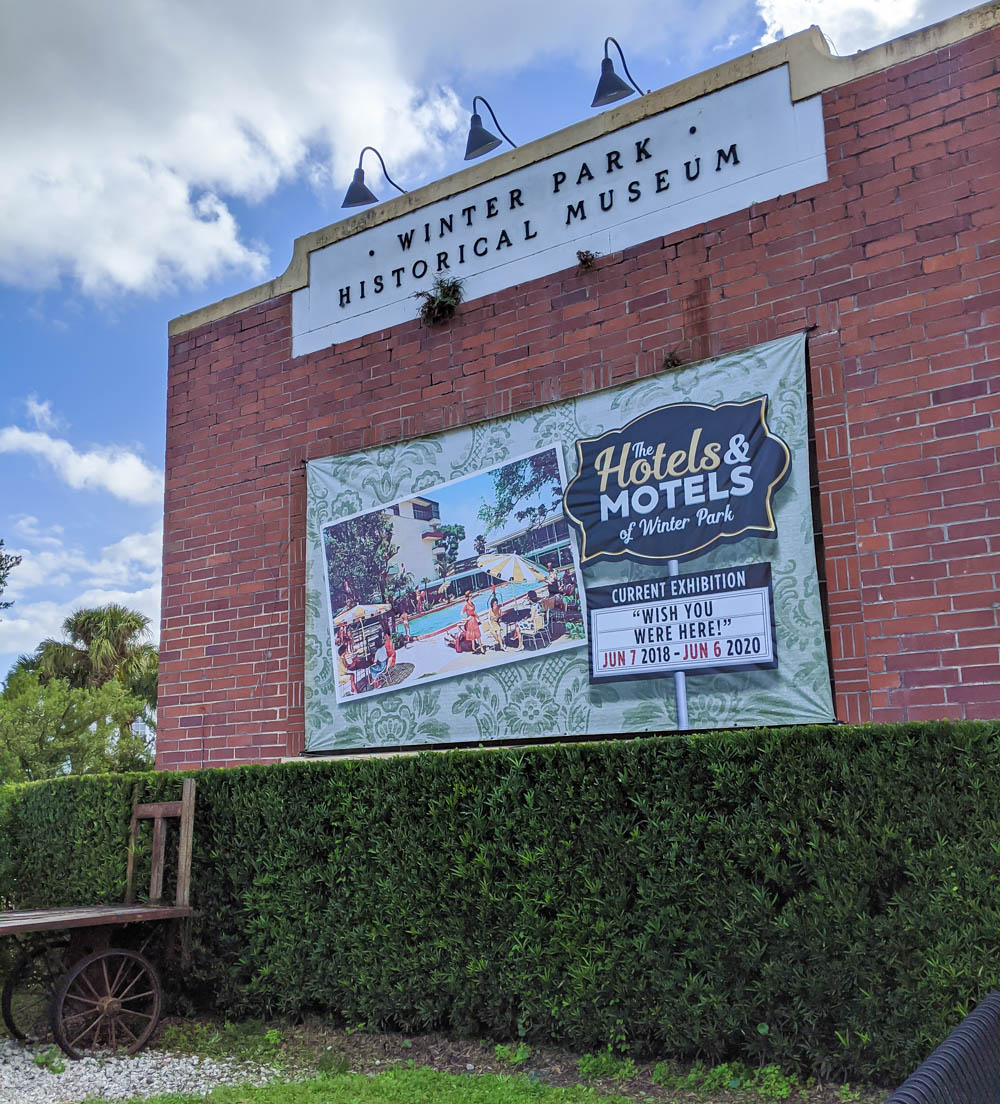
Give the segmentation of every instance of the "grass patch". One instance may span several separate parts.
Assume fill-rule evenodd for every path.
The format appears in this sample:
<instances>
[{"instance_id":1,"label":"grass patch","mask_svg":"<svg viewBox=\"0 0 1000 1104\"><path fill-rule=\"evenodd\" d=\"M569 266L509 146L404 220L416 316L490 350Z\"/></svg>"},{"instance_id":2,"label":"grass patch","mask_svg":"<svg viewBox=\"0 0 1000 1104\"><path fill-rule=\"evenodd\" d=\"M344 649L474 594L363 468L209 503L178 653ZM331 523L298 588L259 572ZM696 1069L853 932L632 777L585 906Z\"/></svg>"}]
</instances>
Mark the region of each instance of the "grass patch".
<instances>
[{"instance_id":1,"label":"grass patch","mask_svg":"<svg viewBox=\"0 0 1000 1104\"><path fill-rule=\"evenodd\" d=\"M62 1051L53 1045L35 1054L34 1059L35 1064L40 1068L57 1075L64 1072L66 1068L66 1058Z\"/></svg>"},{"instance_id":2,"label":"grass patch","mask_svg":"<svg viewBox=\"0 0 1000 1104\"><path fill-rule=\"evenodd\" d=\"M449 1104L518 1104L529 1099L547 1104L603 1104L628 1101L637 1104L883 1104L889 1092L865 1085L833 1084L798 1077L774 1064L754 1065L735 1060L720 1064L641 1060L610 1047L583 1055L517 1040L499 1043L486 1039L476 1041L437 1034L412 1036L368 1030L366 1023L336 1028L321 1018L300 1023L285 1021L170 1021L154 1045L173 1054L239 1062L274 1069L282 1083L216 1088L208 1104L312 1104L313 1100L409 1104L427 1100ZM62 1054L52 1046L36 1055L37 1066L54 1073L64 1066ZM202 1097L177 1094L156 1097L148 1104L196 1104ZM422 1078L428 1078L433 1091L421 1092Z\"/></svg>"},{"instance_id":3,"label":"grass patch","mask_svg":"<svg viewBox=\"0 0 1000 1104\"><path fill-rule=\"evenodd\" d=\"M497 1061L520 1065L525 1064L532 1055L532 1049L523 1041L516 1044L496 1044L493 1051Z\"/></svg>"},{"instance_id":4,"label":"grass patch","mask_svg":"<svg viewBox=\"0 0 1000 1104\"><path fill-rule=\"evenodd\" d=\"M211 1023L195 1022L172 1024L165 1026L156 1046L174 1054L191 1055L221 1060L230 1059L267 1065L281 1069L292 1063L311 1060L313 1055L296 1044L294 1037L287 1037L284 1031L260 1021L251 1020L239 1023Z\"/></svg>"},{"instance_id":5,"label":"grass patch","mask_svg":"<svg viewBox=\"0 0 1000 1104\"><path fill-rule=\"evenodd\" d=\"M577 1064L579 1074L583 1079L591 1080L602 1078L611 1078L617 1080L631 1080L637 1076L637 1068L635 1062L631 1057L619 1057L610 1049L594 1054L586 1054L580 1057Z\"/></svg>"},{"instance_id":6,"label":"grass patch","mask_svg":"<svg viewBox=\"0 0 1000 1104\"><path fill-rule=\"evenodd\" d=\"M740 1091L768 1102L777 1102L789 1099L795 1094L801 1098L811 1086L801 1084L794 1075L786 1075L775 1065L751 1068L739 1062L725 1063L710 1068L696 1062L690 1069L678 1072L671 1062L661 1062L655 1067L651 1076L652 1081L669 1089L703 1093L730 1092Z\"/></svg>"},{"instance_id":7,"label":"grass patch","mask_svg":"<svg viewBox=\"0 0 1000 1104\"><path fill-rule=\"evenodd\" d=\"M483 1075L475 1077L442 1073L426 1068L390 1070L373 1077L361 1074L314 1078L310 1080L261 1087L245 1086L226 1086L217 1088L204 1097L193 1094L170 1094L144 1099L143 1104L240 1104L404 1104L429 1100L437 1104L628 1104L624 1097L603 1095L586 1086L559 1088L543 1086L524 1076ZM84 1104L112 1104L102 1099L92 1098Z\"/></svg>"}]
</instances>

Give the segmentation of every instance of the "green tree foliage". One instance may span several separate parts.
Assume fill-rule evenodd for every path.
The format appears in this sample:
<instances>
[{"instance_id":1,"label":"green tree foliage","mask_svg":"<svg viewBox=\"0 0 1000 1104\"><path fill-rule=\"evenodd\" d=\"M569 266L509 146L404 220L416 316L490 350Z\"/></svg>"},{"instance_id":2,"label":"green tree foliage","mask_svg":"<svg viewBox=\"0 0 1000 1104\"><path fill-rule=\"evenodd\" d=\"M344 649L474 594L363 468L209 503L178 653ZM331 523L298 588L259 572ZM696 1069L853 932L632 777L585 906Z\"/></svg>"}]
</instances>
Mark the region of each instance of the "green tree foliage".
<instances>
[{"instance_id":1,"label":"green tree foliage","mask_svg":"<svg viewBox=\"0 0 1000 1104\"><path fill-rule=\"evenodd\" d=\"M442 537L435 542L433 555L441 578L446 577L453 572L458 559L458 550L460 542L465 539L466 533L464 526L453 524L446 524L439 527Z\"/></svg>"},{"instance_id":2,"label":"green tree foliage","mask_svg":"<svg viewBox=\"0 0 1000 1104\"><path fill-rule=\"evenodd\" d=\"M325 531L325 547L331 592L335 602L349 600L353 603L375 603L385 601L389 587L389 562L398 550L392 543L392 521L380 510L338 524Z\"/></svg>"},{"instance_id":3,"label":"green tree foliage","mask_svg":"<svg viewBox=\"0 0 1000 1104\"><path fill-rule=\"evenodd\" d=\"M560 476L555 449L546 451L501 467L493 472L494 502L481 505L478 516L486 525L487 532L503 527L513 513L517 519L536 523L560 505ZM549 497L549 505L531 506L525 505L518 509L519 505L537 497Z\"/></svg>"},{"instance_id":4,"label":"green tree foliage","mask_svg":"<svg viewBox=\"0 0 1000 1104\"><path fill-rule=\"evenodd\" d=\"M486 550L486 540L485 535L479 534L474 539L473 543L476 554L481 555L485 554Z\"/></svg>"},{"instance_id":5,"label":"green tree foliage","mask_svg":"<svg viewBox=\"0 0 1000 1104\"><path fill-rule=\"evenodd\" d=\"M414 581L411 572L405 572L401 574L392 574L387 577L385 600L391 603L398 603L413 593Z\"/></svg>"},{"instance_id":6,"label":"green tree foliage","mask_svg":"<svg viewBox=\"0 0 1000 1104\"><path fill-rule=\"evenodd\" d=\"M64 640L44 639L32 654L18 658L0 698L0 781L52 778L58 775L142 769L150 767L157 697L158 653L148 639L149 618L136 611L112 604L102 607L77 610L63 622Z\"/></svg>"},{"instance_id":7,"label":"green tree foliage","mask_svg":"<svg viewBox=\"0 0 1000 1104\"><path fill-rule=\"evenodd\" d=\"M33 656L19 660L17 667L35 671L43 683L53 679L62 679L72 688L100 687L114 679L149 708L155 708L157 695L158 655L156 648L148 641L149 619L140 613L115 603L101 607L81 609L71 614L63 623L64 640L46 639L40 643Z\"/></svg>"},{"instance_id":8,"label":"green tree foliage","mask_svg":"<svg viewBox=\"0 0 1000 1104\"><path fill-rule=\"evenodd\" d=\"M37 673L15 669L0 697L0 783L51 779L62 775L148 769L152 764L146 735L132 729L134 719L142 713L145 703L114 678L99 686L73 687L63 678L41 679Z\"/></svg>"},{"instance_id":9,"label":"green tree foliage","mask_svg":"<svg viewBox=\"0 0 1000 1104\"><path fill-rule=\"evenodd\" d=\"M21 557L5 553L2 550L4 546L4 541L0 538L0 595L1 597L5 589L10 571L15 567L21 563ZM10 608L12 601L6 601L0 600L0 610Z\"/></svg>"}]
</instances>

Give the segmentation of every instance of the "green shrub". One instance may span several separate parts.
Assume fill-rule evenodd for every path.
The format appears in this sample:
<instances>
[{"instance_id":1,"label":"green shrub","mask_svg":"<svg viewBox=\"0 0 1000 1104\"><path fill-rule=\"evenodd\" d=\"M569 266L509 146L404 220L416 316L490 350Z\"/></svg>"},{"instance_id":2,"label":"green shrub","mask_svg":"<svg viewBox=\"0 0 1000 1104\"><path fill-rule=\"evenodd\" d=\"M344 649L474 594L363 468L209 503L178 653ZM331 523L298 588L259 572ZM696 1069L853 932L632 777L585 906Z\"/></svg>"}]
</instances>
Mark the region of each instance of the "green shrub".
<instances>
[{"instance_id":1,"label":"green shrub","mask_svg":"<svg viewBox=\"0 0 1000 1104\"><path fill-rule=\"evenodd\" d=\"M166 972L188 1001L233 1017L320 1012L343 1023L415 1031L443 1028L459 1034L559 1043L578 1050L665 1056L899 1082L1000 979L995 943L1000 921L1000 744L996 722L888 726L803 727L518 749L288 764L199 772L193 886L193 967ZM0 895L18 907L114 901L123 894L127 833L134 781L145 801L178 797L179 775L75 777L0 790Z\"/></svg>"}]
</instances>

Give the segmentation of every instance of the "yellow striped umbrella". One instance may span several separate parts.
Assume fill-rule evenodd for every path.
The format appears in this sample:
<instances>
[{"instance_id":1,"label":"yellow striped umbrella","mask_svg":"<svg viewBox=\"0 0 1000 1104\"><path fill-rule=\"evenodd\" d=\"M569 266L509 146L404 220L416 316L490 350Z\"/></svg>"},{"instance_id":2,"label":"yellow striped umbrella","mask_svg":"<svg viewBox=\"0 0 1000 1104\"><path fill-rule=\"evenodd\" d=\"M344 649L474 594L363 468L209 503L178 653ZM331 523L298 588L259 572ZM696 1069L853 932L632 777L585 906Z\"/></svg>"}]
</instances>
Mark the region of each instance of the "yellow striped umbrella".
<instances>
[{"instance_id":1,"label":"yellow striped umbrella","mask_svg":"<svg viewBox=\"0 0 1000 1104\"><path fill-rule=\"evenodd\" d=\"M477 561L478 566L492 576L506 582L517 584L528 582L544 582L547 577L547 572L533 562L515 553L500 554L493 553L480 556Z\"/></svg>"},{"instance_id":2,"label":"yellow striped umbrella","mask_svg":"<svg viewBox=\"0 0 1000 1104\"><path fill-rule=\"evenodd\" d=\"M369 619L389 611L391 607L387 603L369 604L359 604L336 615L333 620L335 625L339 625L356 621Z\"/></svg>"}]
</instances>

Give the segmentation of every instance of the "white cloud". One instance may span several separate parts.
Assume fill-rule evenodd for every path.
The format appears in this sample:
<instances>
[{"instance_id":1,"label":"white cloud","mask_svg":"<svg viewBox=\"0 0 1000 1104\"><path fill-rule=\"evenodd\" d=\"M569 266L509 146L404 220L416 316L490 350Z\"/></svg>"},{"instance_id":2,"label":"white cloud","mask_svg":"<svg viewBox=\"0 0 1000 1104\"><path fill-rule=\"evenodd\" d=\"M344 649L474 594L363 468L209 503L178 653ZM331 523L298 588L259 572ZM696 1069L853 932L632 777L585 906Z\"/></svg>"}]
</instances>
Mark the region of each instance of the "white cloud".
<instances>
[{"instance_id":1,"label":"white cloud","mask_svg":"<svg viewBox=\"0 0 1000 1104\"><path fill-rule=\"evenodd\" d=\"M41 401L33 394L27 397L25 404L29 417L38 430L52 430L60 428L60 420L52 412L50 400Z\"/></svg>"},{"instance_id":2,"label":"white cloud","mask_svg":"<svg viewBox=\"0 0 1000 1104\"><path fill-rule=\"evenodd\" d=\"M603 36L610 30L623 44L640 81L654 88L704 67L744 40L762 17L768 42L818 22L844 54L961 10L964 0L756 0L717 0L693 8L676 0L620 0L609 19L607 4L593 0L512 0L502 8L461 0L370 0L361 6L338 0L287 0L279 6L259 0L148 0L136 6L105 0L69 5L62 0L7 5L0 45L0 101L18 107L0 114L4 170L0 177L0 281L44 287L68 277L93 296L128 290L147 294L197 284L233 273L261 278L269 264L264 249L240 228L237 203L262 201L284 183L303 179L335 196L346 186L362 146L372 144L386 154L390 172L408 187L436 177L446 155L461 148L471 94L496 75L516 82L519 70L531 65L550 68L553 82L580 83L580 118L596 76Z\"/></svg>"},{"instance_id":3,"label":"white cloud","mask_svg":"<svg viewBox=\"0 0 1000 1104\"><path fill-rule=\"evenodd\" d=\"M140 504L160 503L163 495L163 475L148 465L138 454L120 446L98 446L82 452L65 440L40 431L28 431L15 426L0 428L0 453L19 453L33 455L47 462L64 482L74 489L104 490L125 501Z\"/></svg>"},{"instance_id":4,"label":"white cloud","mask_svg":"<svg viewBox=\"0 0 1000 1104\"><path fill-rule=\"evenodd\" d=\"M14 519L14 530L22 538L36 545L50 545L62 547L63 526L59 525L50 526L48 532L41 530L39 519L31 515L22 515Z\"/></svg>"},{"instance_id":5,"label":"white cloud","mask_svg":"<svg viewBox=\"0 0 1000 1104\"><path fill-rule=\"evenodd\" d=\"M81 546L80 540L90 529L43 523L35 515L25 513L7 518L5 552L20 556L22 562L9 574L3 597L15 604L0 614L0 679L16 654L34 650L42 639L61 636L61 623L75 609L118 602L151 617L158 638L162 535L162 522L158 519L148 530L129 533L99 548ZM80 451L67 442L40 431L30 431L11 426L0 429L0 452L19 452L37 456L52 466L61 479L74 488L104 490L128 502L153 506L157 515L162 501L162 476L135 453L121 447L98 447ZM50 405L32 396L31 403L51 416ZM132 508L125 515L149 517L151 511Z\"/></svg>"},{"instance_id":6,"label":"white cloud","mask_svg":"<svg viewBox=\"0 0 1000 1104\"><path fill-rule=\"evenodd\" d=\"M91 565L89 571L91 582L106 585L134 583L138 580L158 582L160 577L163 539L161 522L148 532L130 534L115 543L103 548L101 558Z\"/></svg>"},{"instance_id":7,"label":"white cloud","mask_svg":"<svg viewBox=\"0 0 1000 1104\"><path fill-rule=\"evenodd\" d=\"M232 200L258 201L292 178L310 179L338 192L346 185L364 144L380 147L404 187L433 178L446 150L457 150L464 139L468 100L483 76L551 62L554 79L567 79L566 59L583 59L596 76L608 10L595 0L546 4L513 0L502 9L458 0L371 0L363 6L330 0L289 0L278 6L258 0L152 0L124 7L118 0L90 0L85 4L38 0L7 6L0 44L0 100L18 107L0 114L4 170L0 178L0 280L39 287L69 276L93 295L123 289L148 293L216 278L234 270L260 277L267 261L261 248L240 231ZM694 51L730 34L735 13L747 12L746 0L719 0L691 19L688 5L657 0L625 0L614 10L614 28L630 55ZM459 98L446 82L468 84ZM590 82L581 83L581 118Z\"/></svg>"},{"instance_id":8,"label":"white cloud","mask_svg":"<svg viewBox=\"0 0 1000 1104\"><path fill-rule=\"evenodd\" d=\"M745 36L739 33L734 33L729 35L725 41L717 43L712 47L713 53L728 52L732 50Z\"/></svg>"},{"instance_id":9,"label":"white cloud","mask_svg":"<svg viewBox=\"0 0 1000 1104\"><path fill-rule=\"evenodd\" d=\"M4 612L0 625L0 654L16 655L33 652L41 641L48 638L62 639L61 623L78 608L89 608L115 603L137 610L150 618L150 641L156 643L159 638L160 614L160 586L156 584L135 590L97 587L84 590L68 601L49 600L27 603L19 603ZM0 670L0 680L6 675L6 670Z\"/></svg>"},{"instance_id":10,"label":"white cloud","mask_svg":"<svg viewBox=\"0 0 1000 1104\"><path fill-rule=\"evenodd\" d=\"M10 573L3 597L16 603L0 615L0 655L33 651L43 638L60 638L62 622L77 608L98 606L115 602L140 611L151 619L152 640L158 640L162 528L159 522L147 532L132 533L101 549L99 556L65 543L60 525L44 530L33 516L21 516L13 527L21 539L4 550L22 557L22 563Z\"/></svg>"},{"instance_id":11,"label":"white cloud","mask_svg":"<svg viewBox=\"0 0 1000 1104\"><path fill-rule=\"evenodd\" d=\"M767 44L817 23L838 54L848 55L941 20L965 10L969 5L965 0L882 0L877 4L855 0L758 0L758 8L767 28L760 44Z\"/></svg>"},{"instance_id":12,"label":"white cloud","mask_svg":"<svg viewBox=\"0 0 1000 1104\"><path fill-rule=\"evenodd\" d=\"M25 516L15 522L14 529L21 539L4 550L22 557L22 562L9 576L4 596L19 601L30 591L71 584L77 589L130 586L158 582L160 575L163 524L159 522L148 531L129 534L118 541L102 548L98 556L64 542L62 526L53 526L47 531L41 529L36 518Z\"/></svg>"},{"instance_id":13,"label":"white cloud","mask_svg":"<svg viewBox=\"0 0 1000 1104\"><path fill-rule=\"evenodd\" d=\"M43 286L69 274L93 295L122 289L150 292L214 278L236 269L259 277L267 261L260 247L244 239L231 208L231 199L260 200L332 146L340 178L366 141L393 149L397 163L439 153L443 134L458 124L457 102L448 90L425 92L411 79L404 40L387 32L368 11L358 20L319 0L291 0L278 8L260 2L157 0L130 9L113 0L74 5L44 0L8 12L0 52L0 98L19 107L3 114L0 130L5 166L0 185L0 269L9 281Z\"/></svg>"},{"instance_id":14,"label":"white cloud","mask_svg":"<svg viewBox=\"0 0 1000 1104\"><path fill-rule=\"evenodd\" d=\"M82 553L69 551L58 541L52 538L45 538L33 551L27 551L24 546L17 546L15 554L22 556L21 564L10 573L4 593L4 600L17 600L30 590L45 587L58 587L71 583L75 573L83 572L87 566L86 558Z\"/></svg>"}]
</instances>

